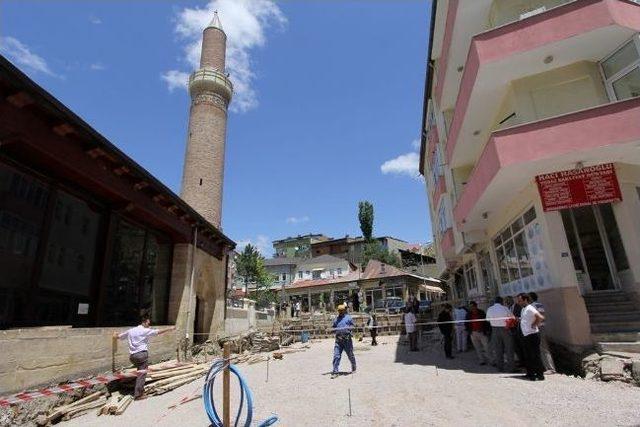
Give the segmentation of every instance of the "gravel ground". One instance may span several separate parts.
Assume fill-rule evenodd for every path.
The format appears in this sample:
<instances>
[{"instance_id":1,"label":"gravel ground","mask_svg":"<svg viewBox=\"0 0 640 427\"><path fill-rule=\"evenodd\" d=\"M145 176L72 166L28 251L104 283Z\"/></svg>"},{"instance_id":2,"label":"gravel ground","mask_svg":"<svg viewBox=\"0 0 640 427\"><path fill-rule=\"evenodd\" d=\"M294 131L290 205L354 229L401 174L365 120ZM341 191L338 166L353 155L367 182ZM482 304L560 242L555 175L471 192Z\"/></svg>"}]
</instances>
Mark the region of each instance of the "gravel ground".
<instances>
[{"instance_id":1,"label":"gravel ground","mask_svg":"<svg viewBox=\"0 0 640 427\"><path fill-rule=\"evenodd\" d=\"M423 345L422 351L413 354L395 337L380 337L380 346L370 348L368 340L356 344L357 374L330 379L333 340L314 341L305 352L286 354L283 360L270 360L267 382L267 362L239 366L254 394L254 420L262 420L273 414L278 414L281 426L419 426L435 425L514 426L541 425L640 425L640 388L618 383L593 382L562 375L550 375L545 382L532 382L521 379L521 375L498 374L493 367L478 366L473 352L457 355L454 360L446 360L438 347ZM167 408L185 396L200 392L203 381L199 380L164 395L133 403L123 416L96 417L93 412L65 423L64 426L179 426L209 426L201 398L171 410ZM349 370L348 360L343 356L342 369ZM348 393L351 393L352 413L349 417Z\"/></svg>"}]
</instances>

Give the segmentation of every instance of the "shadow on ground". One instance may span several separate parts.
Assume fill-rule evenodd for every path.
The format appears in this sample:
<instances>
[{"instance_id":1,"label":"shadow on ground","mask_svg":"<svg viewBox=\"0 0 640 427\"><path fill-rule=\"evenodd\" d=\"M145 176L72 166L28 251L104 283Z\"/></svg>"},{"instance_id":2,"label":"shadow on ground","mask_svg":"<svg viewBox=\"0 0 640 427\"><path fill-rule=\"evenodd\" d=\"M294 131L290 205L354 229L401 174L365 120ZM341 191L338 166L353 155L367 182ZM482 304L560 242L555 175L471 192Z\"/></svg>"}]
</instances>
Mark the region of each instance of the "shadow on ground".
<instances>
[{"instance_id":1,"label":"shadow on ground","mask_svg":"<svg viewBox=\"0 0 640 427\"><path fill-rule=\"evenodd\" d=\"M395 359L395 363L400 363L408 365L416 365L433 366L439 369L450 370L457 370L470 373L485 374L494 374L498 376L518 378L524 374L519 372L515 373L507 373L498 371L498 369L490 365L480 365L476 353L472 348L465 352L461 353L454 350L453 353L454 359L448 359L445 357L443 344L441 336L438 333L424 334L418 343L419 352L410 352L406 336L400 336L395 344L389 343L396 346Z\"/></svg>"}]
</instances>

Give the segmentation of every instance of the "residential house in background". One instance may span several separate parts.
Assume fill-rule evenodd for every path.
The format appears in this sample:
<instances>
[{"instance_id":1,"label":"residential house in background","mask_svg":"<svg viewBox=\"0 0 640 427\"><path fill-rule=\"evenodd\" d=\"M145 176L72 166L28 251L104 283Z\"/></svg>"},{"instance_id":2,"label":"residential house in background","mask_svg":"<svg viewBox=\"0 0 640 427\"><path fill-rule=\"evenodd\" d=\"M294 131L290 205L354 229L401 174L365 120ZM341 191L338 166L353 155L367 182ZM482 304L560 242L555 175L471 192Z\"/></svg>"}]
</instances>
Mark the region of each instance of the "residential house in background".
<instances>
[{"instance_id":1,"label":"residential house in background","mask_svg":"<svg viewBox=\"0 0 640 427\"><path fill-rule=\"evenodd\" d=\"M276 257L278 258L264 259L264 265L266 270L274 279L274 285L281 287L291 284L296 276L296 266L305 259L300 258L296 258Z\"/></svg>"},{"instance_id":2,"label":"residential house in background","mask_svg":"<svg viewBox=\"0 0 640 427\"><path fill-rule=\"evenodd\" d=\"M439 275L449 281L453 300L474 299L487 303L493 296L535 291L547 308L546 336L556 344L578 351L600 341L624 339L623 332L640 332L640 112L640 4L626 0L434 0L422 129L420 169L426 180Z\"/></svg>"},{"instance_id":3,"label":"residential house in background","mask_svg":"<svg viewBox=\"0 0 640 427\"><path fill-rule=\"evenodd\" d=\"M296 275L294 281L338 278L346 275L351 272L356 270L356 266L344 259L329 255L323 255L318 257L302 260L296 265Z\"/></svg>"},{"instance_id":4,"label":"residential house in background","mask_svg":"<svg viewBox=\"0 0 640 427\"><path fill-rule=\"evenodd\" d=\"M321 234L307 234L305 235L300 235L293 237L289 237L272 242L274 250L275 257L294 258L311 258L311 245L314 243L329 240L330 238Z\"/></svg>"},{"instance_id":5,"label":"residential house in background","mask_svg":"<svg viewBox=\"0 0 640 427\"><path fill-rule=\"evenodd\" d=\"M444 293L440 286L440 281L436 279L423 277L383 263L376 260L370 260L363 272L353 269L340 276L326 276L314 279L296 280L290 287L284 288L289 301L301 301L304 312L320 312L324 309L329 310L334 310L337 304L353 301L353 297L357 294L362 308L375 306L376 302L388 297L398 297L406 300L409 295L414 295L420 299L439 300ZM329 257L325 255L320 258Z\"/></svg>"},{"instance_id":6,"label":"residential house in background","mask_svg":"<svg viewBox=\"0 0 640 427\"><path fill-rule=\"evenodd\" d=\"M363 261L364 249L367 241L362 237L351 237L347 234L344 238L332 239L314 243L311 246L312 257L316 257L324 255L331 255L345 259L356 265L361 265ZM402 240L391 237L386 236L375 238L382 246L400 257L400 250L408 250L412 245Z\"/></svg>"}]
</instances>

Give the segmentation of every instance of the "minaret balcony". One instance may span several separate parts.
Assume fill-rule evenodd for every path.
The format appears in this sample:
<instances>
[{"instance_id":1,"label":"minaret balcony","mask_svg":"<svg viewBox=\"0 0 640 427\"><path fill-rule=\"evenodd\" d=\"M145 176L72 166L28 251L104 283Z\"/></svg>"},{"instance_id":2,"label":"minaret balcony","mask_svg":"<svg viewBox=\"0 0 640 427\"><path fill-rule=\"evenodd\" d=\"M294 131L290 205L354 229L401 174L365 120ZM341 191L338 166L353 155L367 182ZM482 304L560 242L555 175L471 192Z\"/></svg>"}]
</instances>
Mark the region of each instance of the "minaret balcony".
<instances>
[{"instance_id":1,"label":"minaret balcony","mask_svg":"<svg viewBox=\"0 0 640 427\"><path fill-rule=\"evenodd\" d=\"M225 98L227 102L231 99L233 92L233 86L229 78L222 72L216 69L208 68L202 68L192 73L189 79L189 90L192 97L203 92L213 92Z\"/></svg>"}]
</instances>

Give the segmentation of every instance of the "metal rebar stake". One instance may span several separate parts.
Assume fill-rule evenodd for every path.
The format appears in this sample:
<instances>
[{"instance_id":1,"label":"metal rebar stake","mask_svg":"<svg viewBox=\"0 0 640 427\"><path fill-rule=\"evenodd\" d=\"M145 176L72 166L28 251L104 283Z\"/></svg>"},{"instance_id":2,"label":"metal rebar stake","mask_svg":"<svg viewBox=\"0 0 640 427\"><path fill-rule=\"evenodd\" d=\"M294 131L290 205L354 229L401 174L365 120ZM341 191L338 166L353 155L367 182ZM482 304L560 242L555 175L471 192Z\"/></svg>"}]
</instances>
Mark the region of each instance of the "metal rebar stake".
<instances>
[{"instance_id":1,"label":"metal rebar stake","mask_svg":"<svg viewBox=\"0 0 640 427\"><path fill-rule=\"evenodd\" d=\"M349 409L349 417L353 416L352 415L351 397L350 389L349 387L348 392Z\"/></svg>"}]
</instances>

